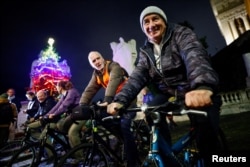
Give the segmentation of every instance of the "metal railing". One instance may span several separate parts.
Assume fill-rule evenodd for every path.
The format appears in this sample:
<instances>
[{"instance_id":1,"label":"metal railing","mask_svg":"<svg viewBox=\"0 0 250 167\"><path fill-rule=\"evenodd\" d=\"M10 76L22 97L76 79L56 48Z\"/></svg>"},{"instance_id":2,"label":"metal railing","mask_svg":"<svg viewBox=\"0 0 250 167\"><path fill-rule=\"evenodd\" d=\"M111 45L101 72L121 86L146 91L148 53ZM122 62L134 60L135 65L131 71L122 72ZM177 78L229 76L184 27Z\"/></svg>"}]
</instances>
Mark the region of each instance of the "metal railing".
<instances>
[{"instance_id":1,"label":"metal railing","mask_svg":"<svg viewBox=\"0 0 250 167\"><path fill-rule=\"evenodd\" d=\"M220 93L222 100L223 103L221 109L222 110L222 114L227 114L238 113L243 112L250 111L250 88L247 88L243 90L239 90L228 92L224 92Z\"/></svg>"}]
</instances>

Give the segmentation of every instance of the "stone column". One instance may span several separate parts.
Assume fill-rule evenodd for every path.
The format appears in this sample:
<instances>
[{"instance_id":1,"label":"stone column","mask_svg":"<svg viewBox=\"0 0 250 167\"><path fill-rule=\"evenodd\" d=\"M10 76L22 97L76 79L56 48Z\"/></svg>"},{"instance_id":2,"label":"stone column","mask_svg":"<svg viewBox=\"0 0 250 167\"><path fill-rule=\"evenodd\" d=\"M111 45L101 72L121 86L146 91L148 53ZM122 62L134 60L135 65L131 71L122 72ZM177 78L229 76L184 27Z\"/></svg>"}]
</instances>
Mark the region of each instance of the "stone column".
<instances>
[{"instance_id":1,"label":"stone column","mask_svg":"<svg viewBox=\"0 0 250 167\"><path fill-rule=\"evenodd\" d=\"M246 30L249 30L250 28L249 21L248 23L247 16L246 16L241 19L243 19Z\"/></svg>"},{"instance_id":2,"label":"stone column","mask_svg":"<svg viewBox=\"0 0 250 167\"><path fill-rule=\"evenodd\" d=\"M238 34L234 23L234 20L230 20L229 24L232 32L233 40L231 41L233 41L238 38Z\"/></svg>"}]
</instances>

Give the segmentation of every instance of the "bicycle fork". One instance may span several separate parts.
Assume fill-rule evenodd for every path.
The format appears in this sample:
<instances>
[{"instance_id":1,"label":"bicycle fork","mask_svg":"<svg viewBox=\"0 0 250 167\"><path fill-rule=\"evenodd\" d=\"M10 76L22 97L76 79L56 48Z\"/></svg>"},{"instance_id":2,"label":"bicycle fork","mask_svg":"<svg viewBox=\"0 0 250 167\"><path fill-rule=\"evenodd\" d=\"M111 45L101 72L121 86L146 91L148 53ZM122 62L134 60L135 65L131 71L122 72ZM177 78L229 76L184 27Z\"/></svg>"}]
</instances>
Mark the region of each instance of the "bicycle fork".
<instances>
[{"instance_id":1,"label":"bicycle fork","mask_svg":"<svg viewBox=\"0 0 250 167\"><path fill-rule=\"evenodd\" d=\"M151 134L150 149L147 157L143 163L143 167L153 167L151 166L160 167L164 167L168 164L163 163L165 159L165 162L172 165L173 166L182 166L177 159L173 152L171 147L165 140L163 136L159 133L159 129L158 124L160 121L160 116L159 112L154 112L153 123L153 124L151 127ZM161 145L161 154L159 151L159 145ZM161 156L164 156L164 160L162 159L163 157Z\"/></svg>"},{"instance_id":2,"label":"bicycle fork","mask_svg":"<svg viewBox=\"0 0 250 167\"><path fill-rule=\"evenodd\" d=\"M151 134L150 149L148 154L146 158L143 163L143 167L149 167L153 166L158 167L164 167L164 165L161 157L159 153L159 132L158 127L157 129L155 125L153 125L151 130Z\"/></svg>"}]
</instances>

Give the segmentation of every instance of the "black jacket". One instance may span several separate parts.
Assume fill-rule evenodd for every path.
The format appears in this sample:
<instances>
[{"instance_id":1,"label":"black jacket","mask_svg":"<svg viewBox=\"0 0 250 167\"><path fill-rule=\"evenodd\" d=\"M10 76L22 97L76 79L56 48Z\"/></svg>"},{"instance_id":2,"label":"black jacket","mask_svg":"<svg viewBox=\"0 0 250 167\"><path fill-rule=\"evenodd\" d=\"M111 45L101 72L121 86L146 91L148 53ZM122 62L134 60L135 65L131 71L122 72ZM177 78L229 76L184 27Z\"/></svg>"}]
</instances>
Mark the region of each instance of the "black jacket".
<instances>
[{"instance_id":1,"label":"black jacket","mask_svg":"<svg viewBox=\"0 0 250 167\"><path fill-rule=\"evenodd\" d=\"M55 106L56 102L53 97L49 96L45 101L39 104L39 107L37 112L34 116L35 119L37 119L41 116L44 116L46 114Z\"/></svg>"},{"instance_id":2,"label":"black jacket","mask_svg":"<svg viewBox=\"0 0 250 167\"><path fill-rule=\"evenodd\" d=\"M163 38L160 59L160 69L156 67L156 62L153 49L154 45L147 40L144 46L140 50L138 63L121 91L115 97L114 101L122 103L127 107L133 99L135 99L140 90L149 84L153 84L161 93L168 93L173 96L176 90L180 90L180 94L184 95L188 91L196 89L206 89L215 91L219 82L217 74L210 65L210 59L205 50L193 31L186 27L174 24L169 24L166 32Z\"/></svg>"}]
</instances>

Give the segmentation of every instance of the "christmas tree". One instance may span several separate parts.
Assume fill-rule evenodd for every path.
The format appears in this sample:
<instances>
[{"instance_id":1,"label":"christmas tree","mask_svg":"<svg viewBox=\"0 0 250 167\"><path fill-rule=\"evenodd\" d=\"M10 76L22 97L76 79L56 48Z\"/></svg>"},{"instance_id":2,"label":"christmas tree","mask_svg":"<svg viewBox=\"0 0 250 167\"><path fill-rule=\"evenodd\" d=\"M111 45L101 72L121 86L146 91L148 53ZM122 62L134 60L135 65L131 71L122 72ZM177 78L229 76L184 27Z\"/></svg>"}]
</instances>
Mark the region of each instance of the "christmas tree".
<instances>
[{"instance_id":1,"label":"christmas tree","mask_svg":"<svg viewBox=\"0 0 250 167\"><path fill-rule=\"evenodd\" d=\"M30 76L31 80L30 87L32 91L36 92L42 89L44 89L50 92L50 95L54 95L57 92L56 87L57 83L62 80L70 80L71 77L70 68L67 64L67 63L66 59L60 62L59 61L61 57L57 54L54 47L53 46L54 42L54 38L49 38L48 43L49 44L47 48L46 49L41 51L38 59L33 61L31 69Z\"/></svg>"}]
</instances>

